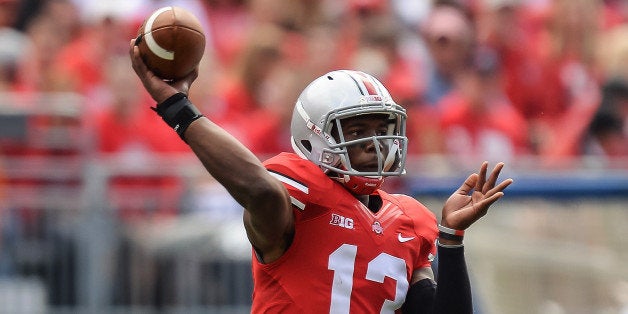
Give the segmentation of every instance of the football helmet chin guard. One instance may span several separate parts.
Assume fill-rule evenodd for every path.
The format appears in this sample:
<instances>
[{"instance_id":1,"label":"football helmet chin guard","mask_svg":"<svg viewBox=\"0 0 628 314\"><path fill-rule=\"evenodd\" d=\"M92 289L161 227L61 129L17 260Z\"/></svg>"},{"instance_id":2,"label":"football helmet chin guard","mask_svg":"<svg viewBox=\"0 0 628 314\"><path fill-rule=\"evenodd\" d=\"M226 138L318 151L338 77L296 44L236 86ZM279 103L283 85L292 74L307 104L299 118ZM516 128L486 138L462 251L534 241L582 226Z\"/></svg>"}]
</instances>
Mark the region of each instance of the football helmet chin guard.
<instances>
[{"instance_id":1,"label":"football helmet chin guard","mask_svg":"<svg viewBox=\"0 0 628 314\"><path fill-rule=\"evenodd\" d=\"M359 71L337 70L328 73L316 79L307 86L300 95L295 105L291 122L291 144L296 154L315 163L327 174L340 182L355 195L369 195L381 186L386 176L399 176L405 173L405 164L407 147L406 126L406 112L404 108L396 104L383 84L371 75ZM342 119L371 114L388 116L388 128L386 134L371 136L349 141L344 140L341 123ZM348 152L348 146L373 142L377 150L378 166L376 171L360 171L352 167ZM338 140L331 135L334 128L339 132ZM382 146L387 148L387 155L383 156Z\"/></svg>"}]
</instances>

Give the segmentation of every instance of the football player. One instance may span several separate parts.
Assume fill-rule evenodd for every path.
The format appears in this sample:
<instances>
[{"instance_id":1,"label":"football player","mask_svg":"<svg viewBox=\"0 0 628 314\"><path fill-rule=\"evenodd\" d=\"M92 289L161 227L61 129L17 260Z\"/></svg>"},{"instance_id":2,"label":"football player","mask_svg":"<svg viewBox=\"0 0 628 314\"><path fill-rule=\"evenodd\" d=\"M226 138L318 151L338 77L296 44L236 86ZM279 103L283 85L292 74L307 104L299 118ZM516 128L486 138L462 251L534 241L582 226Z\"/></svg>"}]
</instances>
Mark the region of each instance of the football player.
<instances>
[{"instance_id":1,"label":"football player","mask_svg":"<svg viewBox=\"0 0 628 314\"><path fill-rule=\"evenodd\" d=\"M428 209L412 197L387 193L379 188L385 177L403 175L408 141L405 134L406 114L404 109L395 103L384 86L372 76L358 71L340 70L328 73L316 79L305 88L296 102L291 123L291 139L294 152L285 152L262 162L231 135L202 115L186 96L198 72L176 82L164 82L147 69L132 41L130 51L134 71L157 104L154 109L186 142L207 170L244 208L244 224L252 249L254 286L252 313L472 313L471 291L464 256L463 238L464 230L486 213L490 205L503 196L503 191L513 180L508 179L496 184L503 164L498 163L487 178L487 163L483 163L478 173L471 174L444 204L440 224ZM435 280L430 261L439 253L439 276Z\"/></svg>"}]
</instances>

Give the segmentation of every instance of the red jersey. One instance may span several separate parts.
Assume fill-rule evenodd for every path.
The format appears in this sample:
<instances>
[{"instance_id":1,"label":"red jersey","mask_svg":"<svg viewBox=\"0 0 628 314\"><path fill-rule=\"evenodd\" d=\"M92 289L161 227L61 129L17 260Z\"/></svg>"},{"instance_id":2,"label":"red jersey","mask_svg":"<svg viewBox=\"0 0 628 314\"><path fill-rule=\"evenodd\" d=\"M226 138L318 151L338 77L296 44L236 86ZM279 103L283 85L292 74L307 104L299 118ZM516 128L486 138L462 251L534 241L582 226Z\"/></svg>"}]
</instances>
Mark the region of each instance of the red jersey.
<instances>
[{"instance_id":1,"label":"red jersey","mask_svg":"<svg viewBox=\"0 0 628 314\"><path fill-rule=\"evenodd\" d=\"M435 240L437 236L437 227L435 215L413 198L403 195L394 195L378 190L370 196L381 198L382 204L377 214L372 212L339 183L325 175L317 165L292 153L283 153L264 162L268 170L285 185L291 196L295 221L295 232L293 241L282 257L272 263L262 264L253 253L253 273L254 285L252 313L393 313L404 304L412 274L417 269L430 266L431 258L435 252Z\"/></svg>"}]
</instances>

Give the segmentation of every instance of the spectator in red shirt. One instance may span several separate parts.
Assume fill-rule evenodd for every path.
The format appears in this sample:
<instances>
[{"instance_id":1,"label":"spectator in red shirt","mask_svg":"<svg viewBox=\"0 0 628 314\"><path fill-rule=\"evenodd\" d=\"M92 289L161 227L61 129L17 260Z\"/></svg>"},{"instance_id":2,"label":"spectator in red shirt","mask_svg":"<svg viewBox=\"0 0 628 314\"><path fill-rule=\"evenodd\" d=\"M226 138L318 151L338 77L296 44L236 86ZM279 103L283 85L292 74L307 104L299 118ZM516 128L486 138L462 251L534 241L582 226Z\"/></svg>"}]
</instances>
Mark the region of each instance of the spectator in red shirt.
<instances>
[{"instance_id":1,"label":"spectator in red shirt","mask_svg":"<svg viewBox=\"0 0 628 314\"><path fill-rule=\"evenodd\" d=\"M129 61L120 54L116 57L112 57L106 65L105 78L109 92L107 97L108 103L102 104L103 109L96 111L98 152L105 153L128 154L132 158L139 158L141 154L185 152L187 147L175 136L156 136L169 129L161 127L150 118L154 113L148 108L153 105L146 93L142 92L140 82L128 72ZM129 163L135 163L129 159Z\"/></svg>"},{"instance_id":2,"label":"spectator in red shirt","mask_svg":"<svg viewBox=\"0 0 628 314\"><path fill-rule=\"evenodd\" d=\"M70 0L62 1L46 1L35 15L26 23L25 32L29 40L17 64L14 89L17 91L27 93L65 91L71 90L71 86L61 77L59 70L56 66L55 61L60 52L75 36L80 27L77 9Z\"/></svg>"},{"instance_id":3,"label":"spectator in red shirt","mask_svg":"<svg viewBox=\"0 0 628 314\"><path fill-rule=\"evenodd\" d=\"M500 60L500 74L504 90L514 106L528 120L536 118L542 113L549 114L548 109L544 107L545 103L543 97L545 86L543 80L543 69L538 50L541 49L538 35L541 30L539 14L536 9L517 0L502 0L500 1L490 1L484 4L479 15L478 26L479 40L481 44L491 47L497 54Z\"/></svg>"},{"instance_id":4,"label":"spectator in red shirt","mask_svg":"<svg viewBox=\"0 0 628 314\"><path fill-rule=\"evenodd\" d=\"M470 15L464 6L449 2L442 2L433 7L421 28L421 33L429 52L430 61L424 70L425 92L425 102L433 105L439 102L441 98L452 90L456 75L467 67L471 62L476 39L475 27Z\"/></svg>"},{"instance_id":5,"label":"spectator in red shirt","mask_svg":"<svg viewBox=\"0 0 628 314\"><path fill-rule=\"evenodd\" d=\"M531 122L531 134L537 150L547 164L564 164L565 158L572 158L582 153L581 143L586 134L586 130L600 102L601 73L597 57L602 14L600 2L581 0L555 0L552 4L548 22L546 41L543 45L545 51L543 55L543 87L539 91L543 96L543 110L538 112Z\"/></svg>"},{"instance_id":6,"label":"spectator in red shirt","mask_svg":"<svg viewBox=\"0 0 628 314\"><path fill-rule=\"evenodd\" d=\"M442 109L441 124L444 136L444 143L446 152L454 156L460 156L464 160L476 160L470 157L485 158L491 160L503 159L510 160L517 156L528 152L527 139L527 125L525 120L512 105L499 84L498 61L494 53L489 50L478 50L474 65L457 77L455 89L441 100L438 105Z\"/></svg>"},{"instance_id":7,"label":"spectator in red shirt","mask_svg":"<svg viewBox=\"0 0 628 314\"><path fill-rule=\"evenodd\" d=\"M156 155L165 154L180 156L188 155L187 146L181 140L159 121L151 118L155 115L150 108L154 103L142 89L140 83L129 69L129 59L119 55L111 58L105 67L105 81L109 90L109 102L101 104L104 108L94 113L96 117L95 122L96 149L103 160L112 160L114 165L122 165L131 170L117 174L113 170L109 183L109 199L121 219L126 222L164 217L171 217L178 214L180 209L179 201L184 191L180 176L167 174L146 175L142 170L150 171L157 159ZM142 191L151 191L150 196L146 196Z\"/></svg>"},{"instance_id":8,"label":"spectator in red shirt","mask_svg":"<svg viewBox=\"0 0 628 314\"><path fill-rule=\"evenodd\" d=\"M270 23L259 27L251 36L240 57L239 62L231 74L217 83L218 92L217 96L222 103L221 111L214 112L213 119L244 143L256 154L269 154L274 153L281 149L288 138L277 138L282 136L287 137L284 131L284 124L289 122L292 112L292 102L291 98L301 86L296 86L298 82L294 72L286 67L286 60L281 48L287 34L281 29Z\"/></svg>"}]
</instances>

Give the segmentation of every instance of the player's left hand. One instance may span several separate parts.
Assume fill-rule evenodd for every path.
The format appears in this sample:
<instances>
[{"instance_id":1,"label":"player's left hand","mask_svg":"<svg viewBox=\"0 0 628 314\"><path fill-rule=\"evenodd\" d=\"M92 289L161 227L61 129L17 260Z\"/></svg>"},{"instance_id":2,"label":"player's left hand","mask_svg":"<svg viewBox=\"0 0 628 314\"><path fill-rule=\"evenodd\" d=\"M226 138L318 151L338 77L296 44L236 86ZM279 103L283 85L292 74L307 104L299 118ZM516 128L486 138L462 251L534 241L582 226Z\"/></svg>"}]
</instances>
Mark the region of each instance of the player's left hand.
<instances>
[{"instance_id":1,"label":"player's left hand","mask_svg":"<svg viewBox=\"0 0 628 314\"><path fill-rule=\"evenodd\" d=\"M514 181L510 178L503 181L496 186L499 174L504 166L501 162L496 165L487 180L486 178L488 162L484 162L481 166L479 173L474 173L469 176L456 192L451 195L445 203L442 212L441 225L450 228L458 230L464 230L487 213L489 207L500 198L504 195L503 191Z\"/></svg>"}]
</instances>

